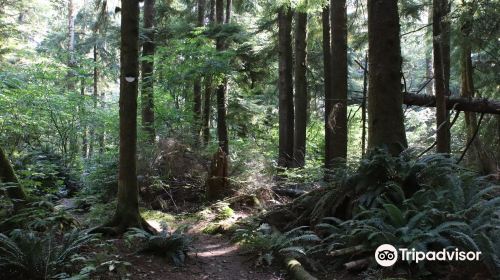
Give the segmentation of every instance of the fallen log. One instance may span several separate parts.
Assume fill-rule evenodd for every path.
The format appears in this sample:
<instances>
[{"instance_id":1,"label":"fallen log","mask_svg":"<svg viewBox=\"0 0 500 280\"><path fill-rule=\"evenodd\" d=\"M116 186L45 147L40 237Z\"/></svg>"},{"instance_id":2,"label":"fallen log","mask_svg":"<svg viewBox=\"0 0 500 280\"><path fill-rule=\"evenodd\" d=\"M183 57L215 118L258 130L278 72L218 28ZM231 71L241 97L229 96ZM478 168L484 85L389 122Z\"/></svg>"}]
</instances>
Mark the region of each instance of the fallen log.
<instances>
[{"instance_id":1,"label":"fallen log","mask_svg":"<svg viewBox=\"0 0 500 280\"><path fill-rule=\"evenodd\" d=\"M482 99L476 98L469 98L450 96L451 97L446 97L447 101L447 110L456 110L461 111L482 113L493 114L500 114L500 101L494 100L490 100L483 98ZM404 104L409 106L432 107L436 107L436 101L435 96L429 95L409 93L404 93Z\"/></svg>"},{"instance_id":2,"label":"fallen log","mask_svg":"<svg viewBox=\"0 0 500 280\"><path fill-rule=\"evenodd\" d=\"M296 259L289 257L285 259L285 264L287 268L293 279L298 280L317 280L317 278L308 273L301 264L301 263L296 260Z\"/></svg>"},{"instance_id":3,"label":"fallen log","mask_svg":"<svg viewBox=\"0 0 500 280\"><path fill-rule=\"evenodd\" d=\"M370 257L366 258L349 262L344 264L344 267L348 270L356 270L365 268L369 266L370 262L372 259L373 258Z\"/></svg>"},{"instance_id":4,"label":"fallen log","mask_svg":"<svg viewBox=\"0 0 500 280\"><path fill-rule=\"evenodd\" d=\"M329 252L329 255L334 257L336 256L340 256L353 253L357 253L366 249L364 245L356 245L356 246L340 249Z\"/></svg>"}]
</instances>

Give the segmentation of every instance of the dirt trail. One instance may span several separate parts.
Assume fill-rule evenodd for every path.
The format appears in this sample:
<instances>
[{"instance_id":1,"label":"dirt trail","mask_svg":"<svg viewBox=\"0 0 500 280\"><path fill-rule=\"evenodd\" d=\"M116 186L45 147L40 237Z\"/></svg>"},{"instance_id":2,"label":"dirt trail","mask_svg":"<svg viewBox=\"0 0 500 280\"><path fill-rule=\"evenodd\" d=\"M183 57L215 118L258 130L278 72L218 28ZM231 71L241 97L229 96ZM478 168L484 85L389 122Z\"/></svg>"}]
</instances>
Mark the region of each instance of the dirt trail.
<instances>
[{"instance_id":1,"label":"dirt trail","mask_svg":"<svg viewBox=\"0 0 500 280\"><path fill-rule=\"evenodd\" d=\"M215 236L204 234L200 234L193 237L196 239L194 243L195 251L190 253L184 267L176 267L167 262L164 259L146 256L135 256L129 260L133 268L131 272L131 279L188 280L186 279L201 280L209 279L220 280L238 279L259 280L273 280L286 279L279 272L275 272L270 268L255 268L252 263L244 256L239 255L238 246L229 242L226 238L219 236Z\"/></svg>"},{"instance_id":2,"label":"dirt trail","mask_svg":"<svg viewBox=\"0 0 500 280\"><path fill-rule=\"evenodd\" d=\"M127 269L127 279L137 279L141 280L146 279L169 280L234 280L280 280L284 279L285 272L276 267L255 267L253 262L248 256L242 255L238 245L231 242L227 236L206 234L202 232L203 228L207 225L207 221L200 221L190 229L188 233L193 239L193 251L189 253L184 266L180 267L176 267L166 259L149 255L143 255L134 253L135 249L125 245L124 239L116 239L110 240L115 248L114 253L117 259L128 262L132 265ZM71 211L75 206L74 199L64 199L58 202L58 208ZM121 277L111 272L109 272L97 279L120 279ZM159 231L161 230L160 222L156 220L148 220L147 222ZM241 218L241 213L235 213L233 219Z\"/></svg>"}]
</instances>

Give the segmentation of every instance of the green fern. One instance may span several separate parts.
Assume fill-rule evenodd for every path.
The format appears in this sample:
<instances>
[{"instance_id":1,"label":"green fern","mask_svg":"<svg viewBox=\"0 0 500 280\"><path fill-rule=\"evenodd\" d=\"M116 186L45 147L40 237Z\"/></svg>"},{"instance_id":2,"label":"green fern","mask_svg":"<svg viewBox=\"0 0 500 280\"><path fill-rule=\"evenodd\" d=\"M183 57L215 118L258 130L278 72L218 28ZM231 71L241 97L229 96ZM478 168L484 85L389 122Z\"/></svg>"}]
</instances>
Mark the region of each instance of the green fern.
<instances>
[{"instance_id":1,"label":"green fern","mask_svg":"<svg viewBox=\"0 0 500 280\"><path fill-rule=\"evenodd\" d=\"M188 252L192 250L192 239L185 234L186 227L181 227L173 232L169 232L168 227L163 224L163 230L156 234L152 234L141 229L137 228L133 228L128 232L127 237L128 240L138 239L142 241L141 247L138 252L139 253L151 254L163 257L169 258L175 265L179 266L184 264Z\"/></svg>"},{"instance_id":2,"label":"green fern","mask_svg":"<svg viewBox=\"0 0 500 280\"><path fill-rule=\"evenodd\" d=\"M244 252L257 256L256 264L264 264L271 265L272 260L278 257L290 257L301 258L306 257L308 249L313 247L312 245L321 241L319 237L305 226L295 228L285 233L272 232L268 230L268 224L264 224L256 229L237 229L233 238L233 239L241 244L242 249Z\"/></svg>"},{"instance_id":3,"label":"green fern","mask_svg":"<svg viewBox=\"0 0 500 280\"><path fill-rule=\"evenodd\" d=\"M500 219L500 187L488 180L458 166L451 157L440 155L434 155L412 160L407 157L391 157L382 151L375 151L372 155L363 160L357 173L347 180L356 182L354 189L346 190L349 184L331 192L330 196L345 196L346 192L352 197L356 198L352 217L344 221L334 217L325 218L314 228L322 235L322 243L311 249L310 253L327 252L363 245L363 248L374 250L380 244L387 243L399 247L413 248L424 251L440 248L459 248L467 250L483 252L483 262L489 269L492 275L496 275L500 268L500 247L499 243ZM407 191L409 178L419 189L412 193ZM341 257L337 259L341 264L345 259Z\"/></svg>"},{"instance_id":4,"label":"green fern","mask_svg":"<svg viewBox=\"0 0 500 280\"><path fill-rule=\"evenodd\" d=\"M63 271L73 255L79 251L81 247L87 244L93 240L94 236L88 234L84 231L73 230L61 236L54 231L43 233L17 229L8 236L0 233L0 268L12 274L20 275L28 279L48 279Z\"/></svg>"}]
</instances>

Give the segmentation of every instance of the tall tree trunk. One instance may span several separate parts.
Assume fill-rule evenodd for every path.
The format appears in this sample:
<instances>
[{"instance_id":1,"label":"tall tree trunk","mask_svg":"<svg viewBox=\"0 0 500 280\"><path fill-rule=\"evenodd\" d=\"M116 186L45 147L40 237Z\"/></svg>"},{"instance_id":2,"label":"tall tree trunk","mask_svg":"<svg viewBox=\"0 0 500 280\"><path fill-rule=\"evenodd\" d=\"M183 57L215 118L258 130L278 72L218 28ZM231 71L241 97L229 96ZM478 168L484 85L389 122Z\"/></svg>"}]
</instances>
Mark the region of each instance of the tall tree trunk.
<instances>
[{"instance_id":1,"label":"tall tree trunk","mask_svg":"<svg viewBox=\"0 0 500 280\"><path fill-rule=\"evenodd\" d=\"M331 17L332 51L332 67L333 111L333 118L332 122L333 130L332 140L335 146L331 153L331 159L347 159L347 135L348 131L347 116L347 21L346 0L331 0Z\"/></svg>"},{"instance_id":2,"label":"tall tree trunk","mask_svg":"<svg viewBox=\"0 0 500 280\"><path fill-rule=\"evenodd\" d=\"M225 23L228 24L229 24L231 20L232 1L233 0L226 0L226 6Z\"/></svg>"},{"instance_id":3,"label":"tall tree trunk","mask_svg":"<svg viewBox=\"0 0 500 280\"><path fill-rule=\"evenodd\" d=\"M210 0L210 4L209 21L210 23L214 23L215 21L215 16L216 4L216 0Z\"/></svg>"},{"instance_id":4,"label":"tall tree trunk","mask_svg":"<svg viewBox=\"0 0 500 280\"><path fill-rule=\"evenodd\" d=\"M82 155L83 159L87 159L89 155L89 138L87 120L80 118L80 123L82 131ZM82 102L80 103L82 107L78 108L80 111L80 116L85 116L86 114L85 102L86 104L85 97L85 79L83 76L80 80L80 93Z\"/></svg>"},{"instance_id":5,"label":"tall tree trunk","mask_svg":"<svg viewBox=\"0 0 500 280\"><path fill-rule=\"evenodd\" d=\"M481 173L486 175L496 173L496 164L492 157L490 157L486 150L485 150L481 140L479 134L475 135L478 128L476 113L472 112L464 112L465 116L465 127L466 127L468 143L472 140L471 147L469 150L469 162L476 164L479 168ZM463 28L464 35L461 53L461 96L469 99L474 98L475 94L473 75L473 68L471 56L471 49L466 28ZM466 26L470 26L470 23L463 25Z\"/></svg>"},{"instance_id":6,"label":"tall tree trunk","mask_svg":"<svg viewBox=\"0 0 500 280\"><path fill-rule=\"evenodd\" d=\"M202 122L203 122L202 126L203 140L205 146L207 145L210 139L210 126L211 104L211 98L213 90L212 77L207 75L204 79L204 85L205 89L204 90L203 118ZM210 0L209 24L213 24L215 21L215 0Z\"/></svg>"},{"instance_id":7,"label":"tall tree trunk","mask_svg":"<svg viewBox=\"0 0 500 280\"><path fill-rule=\"evenodd\" d=\"M279 31L278 36L279 46L279 145L278 166L284 168L293 167L294 131L294 115L293 92L293 55L291 31L292 27L293 11L288 7L282 6L278 12L278 25Z\"/></svg>"},{"instance_id":8,"label":"tall tree trunk","mask_svg":"<svg viewBox=\"0 0 500 280\"><path fill-rule=\"evenodd\" d=\"M371 150L378 147L385 147L394 156L398 155L407 147L402 106L403 102L403 96L401 90L401 67L402 61L400 49L400 41L399 32L400 30L397 0L368 0L368 27L369 49L369 80L368 113L369 126L368 133L368 149Z\"/></svg>"},{"instance_id":9,"label":"tall tree trunk","mask_svg":"<svg viewBox=\"0 0 500 280\"><path fill-rule=\"evenodd\" d=\"M6 190L7 195L12 201L15 209L23 208L22 207L25 203L27 199L27 196L23 188L20 184L16 175L3 149L0 146L0 183L9 184L9 186Z\"/></svg>"},{"instance_id":10,"label":"tall tree trunk","mask_svg":"<svg viewBox=\"0 0 500 280\"><path fill-rule=\"evenodd\" d=\"M363 157L364 157L366 150L366 117L367 105L368 75L368 56L366 52L365 57L365 59L363 73L363 89L362 110L362 140L361 138L362 144L361 153Z\"/></svg>"},{"instance_id":11,"label":"tall tree trunk","mask_svg":"<svg viewBox=\"0 0 500 280\"><path fill-rule=\"evenodd\" d=\"M426 90L425 90L427 95L433 95L434 82L433 63L432 55L433 49L432 30L430 30L430 34L431 40L426 40L425 60L426 70L426 78L428 82L426 86ZM429 7L428 12L428 17L427 24L432 25L433 18L432 7Z\"/></svg>"},{"instance_id":12,"label":"tall tree trunk","mask_svg":"<svg viewBox=\"0 0 500 280\"><path fill-rule=\"evenodd\" d=\"M202 123L203 131L203 141L205 146L207 145L210 139L210 118L211 106L212 84L211 77L205 77L204 82L204 96L203 117L203 125Z\"/></svg>"},{"instance_id":13,"label":"tall tree trunk","mask_svg":"<svg viewBox=\"0 0 500 280\"><path fill-rule=\"evenodd\" d=\"M201 85L202 81L201 77L196 77L194 82L193 89L193 97L194 95L193 107L194 123L193 122L195 140L197 143L200 139L200 135L202 127L202 87ZM197 26L200 27L204 25L205 9L205 0L198 0L197 7Z\"/></svg>"},{"instance_id":14,"label":"tall tree trunk","mask_svg":"<svg viewBox=\"0 0 500 280\"><path fill-rule=\"evenodd\" d=\"M447 18L450 10L448 0L433 0L433 46L434 68L435 85L436 105L436 148L438 153L450 153L450 127L449 112L446 108L446 96L449 96L450 62L450 24Z\"/></svg>"},{"instance_id":15,"label":"tall tree trunk","mask_svg":"<svg viewBox=\"0 0 500 280\"><path fill-rule=\"evenodd\" d=\"M150 143L154 143L155 139L155 129L154 124L155 120L154 111L154 61L155 45L154 41L155 15L155 0L145 0L144 5L144 22L145 38L143 46L142 56L148 58L142 61L142 81L141 94L142 116L142 127L147 135L147 139Z\"/></svg>"},{"instance_id":16,"label":"tall tree trunk","mask_svg":"<svg viewBox=\"0 0 500 280\"><path fill-rule=\"evenodd\" d=\"M325 113L324 117L325 121L325 168L328 169L332 168L333 150L335 149L333 140L333 127L331 118L333 110L333 93L331 81L332 79L331 54L330 17L330 6L324 6L322 13L323 51L324 74L325 106ZM326 179L329 176L325 176Z\"/></svg>"},{"instance_id":17,"label":"tall tree trunk","mask_svg":"<svg viewBox=\"0 0 500 280\"><path fill-rule=\"evenodd\" d=\"M69 92L74 92L76 88L75 73L75 69L76 63L74 54L75 50L75 17L74 4L73 0L68 0L68 12L67 16L68 26L67 25L68 31L67 54L68 56L67 64L68 68L67 79L67 88ZM75 130L70 134L69 139L69 143L70 163L78 153L78 139L76 131L76 126L74 126ZM77 111L79 110L77 107Z\"/></svg>"},{"instance_id":18,"label":"tall tree trunk","mask_svg":"<svg viewBox=\"0 0 500 280\"><path fill-rule=\"evenodd\" d=\"M70 90L74 90L75 86L74 81L72 80L74 76L73 69L76 63L74 56L75 44L75 27L74 23L75 19L74 10L74 4L73 0L68 0L68 13L67 17L68 23L68 40L67 45L68 57L67 64L70 69L69 70L68 75L71 79L68 79L68 86Z\"/></svg>"},{"instance_id":19,"label":"tall tree trunk","mask_svg":"<svg viewBox=\"0 0 500 280\"><path fill-rule=\"evenodd\" d=\"M227 78L223 77L223 82L219 85L217 89L217 132L218 136L219 146L226 155L228 155L229 151L228 134L226 120L226 90ZM216 18L217 24L221 25L224 24L224 9L223 0L216 0ZM225 50L225 44L224 39L218 38L216 43L216 47L217 51L221 51Z\"/></svg>"},{"instance_id":20,"label":"tall tree trunk","mask_svg":"<svg viewBox=\"0 0 500 280\"><path fill-rule=\"evenodd\" d=\"M105 152L105 132L106 130L104 124L103 126L103 122L101 122L100 127L101 131L99 133L98 141L99 149L99 153L102 154ZM103 90L100 95L100 107L103 112L105 109L105 93Z\"/></svg>"},{"instance_id":21,"label":"tall tree trunk","mask_svg":"<svg viewBox=\"0 0 500 280\"><path fill-rule=\"evenodd\" d=\"M194 88L193 86L194 96L194 106L193 110L194 116L194 132L196 141L198 141L201 133L203 120L202 119L202 94L201 77L197 77L194 82ZM205 11L205 0L198 0L197 7L198 12L197 19L197 26L200 27L204 25Z\"/></svg>"},{"instance_id":22,"label":"tall tree trunk","mask_svg":"<svg viewBox=\"0 0 500 280\"><path fill-rule=\"evenodd\" d=\"M307 114L308 101L307 80L306 76L307 72L307 13L303 12L296 13L295 50L295 86L296 90L295 95L295 121L294 156L295 161L294 166L297 167L303 167L305 164L306 142Z\"/></svg>"},{"instance_id":23,"label":"tall tree trunk","mask_svg":"<svg viewBox=\"0 0 500 280\"><path fill-rule=\"evenodd\" d=\"M97 109L99 95L98 90L98 78L99 74L97 65L98 53L97 48L97 44L94 44L93 49L93 60L94 64L93 69L93 105L94 113ZM90 131L90 137L89 152L88 156L91 158L93 156L96 139L95 134L95 126L91 126Z\"/></svg>"},{"instance_id":24,"label":"tall tree trunk","mask_svg":"<svg viewBox=\"0 0 500 280\"><path fill-rule=\"evenodd\" d=\"M138 40L139 30L139 2L136 0L122 0L121 19L120 76L120 103L119 117L120 131L118 193L117 206L115 214L112 220L101 229L106 232L110 226L109 232L113 234L121 233L130 227L148 228L147 224L141 217L139 211L139 195L136 172L137 130L137 102L139 70L139 62L138 58L139 46Z\"/></svg>"}]
</instances>

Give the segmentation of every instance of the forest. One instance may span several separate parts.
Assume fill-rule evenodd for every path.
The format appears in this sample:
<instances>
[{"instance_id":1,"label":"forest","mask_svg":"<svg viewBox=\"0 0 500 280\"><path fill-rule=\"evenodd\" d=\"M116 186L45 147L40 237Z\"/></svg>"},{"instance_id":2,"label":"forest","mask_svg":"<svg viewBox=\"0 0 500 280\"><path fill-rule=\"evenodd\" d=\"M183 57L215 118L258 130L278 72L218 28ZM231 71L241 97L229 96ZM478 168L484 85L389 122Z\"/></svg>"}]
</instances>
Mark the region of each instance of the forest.
<instances>
[{"instance_id":1,"label":"forest","mask_svg":"<svg viewBox=\"0 0 500 280\"><path fill-rule=\"evenodd\" d=\"M0 0L0 279L170 279L347 280L418 279L500 279L500 0L33 0Z\"/></svg>"}]
</instances>

